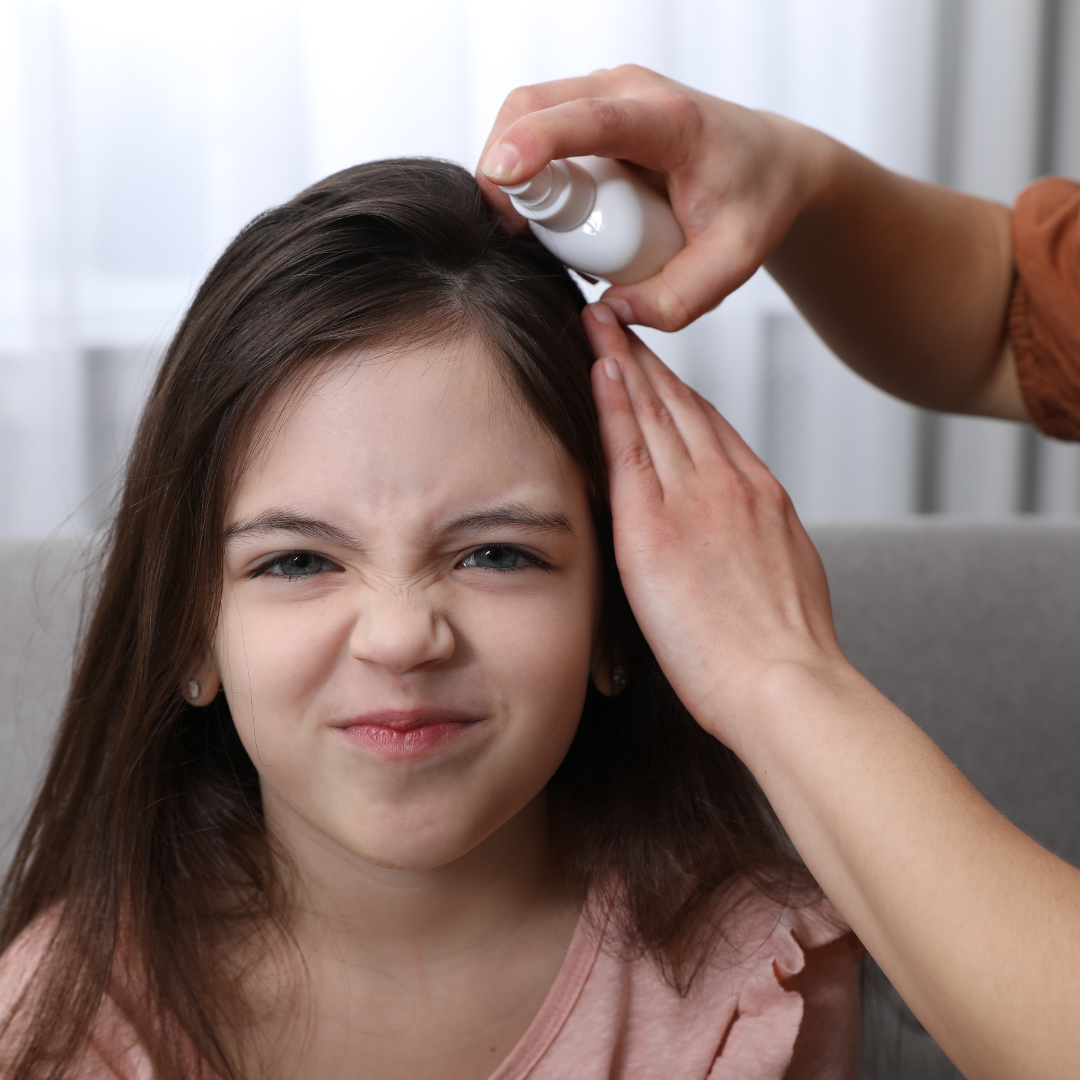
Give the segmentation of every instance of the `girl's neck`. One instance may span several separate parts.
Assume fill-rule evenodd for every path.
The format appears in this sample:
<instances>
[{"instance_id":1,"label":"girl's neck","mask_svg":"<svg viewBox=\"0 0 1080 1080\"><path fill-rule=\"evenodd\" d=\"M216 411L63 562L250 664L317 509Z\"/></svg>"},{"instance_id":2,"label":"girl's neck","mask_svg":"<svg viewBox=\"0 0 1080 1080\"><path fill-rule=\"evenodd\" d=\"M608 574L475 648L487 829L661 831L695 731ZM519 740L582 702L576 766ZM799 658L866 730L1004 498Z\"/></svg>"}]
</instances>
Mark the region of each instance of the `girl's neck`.
<instances>
[{"instance_id":1,"label":"girl's neck","mask_svg":"<svg viewBox=\"0 0 1080 1080\"><path fill-rule=\"evenodd\" d=\"M292 865L293 927L301 948L386 966L437 964L451 957L491 948L496 942L517 936L537 920L579 911L581 892L573 888L551 841L545 797L543 793L476 847L448 864L424 869L403 869L378 865L353 855L307 823L267 800L267 823L272 835L288 854Z\"/></svg>"},{"instance_id":2,"label":"girl's neck","mask_svg":"<svg viewBox=\"0 0 1080 1080\"><path fill-rule=\"evenodd\" d=\"M273 837L286 849L292 863L294 948L267 956L248 970L245 993L253 1015L233 1049L245 1071L267 1076L409 1077L471 1080L487 1077L525 1032L555 979L574 932L584 896L572 887L551 845L542 795L466 855L447 865L424 870L383 868L352 856L307 825L281 821L271 801L266 818Z\"/></svg>"}]
</instances>

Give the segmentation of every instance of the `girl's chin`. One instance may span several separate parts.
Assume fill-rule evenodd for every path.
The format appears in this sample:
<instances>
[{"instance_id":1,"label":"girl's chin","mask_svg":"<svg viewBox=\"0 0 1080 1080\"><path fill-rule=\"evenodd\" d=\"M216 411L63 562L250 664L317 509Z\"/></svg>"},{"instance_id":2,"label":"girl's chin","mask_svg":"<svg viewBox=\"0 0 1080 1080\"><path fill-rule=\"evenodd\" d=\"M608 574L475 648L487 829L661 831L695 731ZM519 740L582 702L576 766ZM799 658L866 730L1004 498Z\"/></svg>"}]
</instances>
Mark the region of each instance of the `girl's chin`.
<instances>
[{"instance_id":1,"label":"girl's chin","mask_svg":"<svg viewBox=\"0 0 1080 1080\"><path fill-rule=\"evenodd\" d=\"M454 806L432 806L422 815L396 815L388 812L380 827L357 830L355 821L344 822L327 835L350 856L373 867L398 871L427 871L450 865L468 855L507 822L497 819L478 822L470 808L464 808L460 815L454 813ZM365 814L369 821L385 816L377 813ZM439 821L439 827L432 829L424 826L431 821Z\"/></svg>"}]
</instances>

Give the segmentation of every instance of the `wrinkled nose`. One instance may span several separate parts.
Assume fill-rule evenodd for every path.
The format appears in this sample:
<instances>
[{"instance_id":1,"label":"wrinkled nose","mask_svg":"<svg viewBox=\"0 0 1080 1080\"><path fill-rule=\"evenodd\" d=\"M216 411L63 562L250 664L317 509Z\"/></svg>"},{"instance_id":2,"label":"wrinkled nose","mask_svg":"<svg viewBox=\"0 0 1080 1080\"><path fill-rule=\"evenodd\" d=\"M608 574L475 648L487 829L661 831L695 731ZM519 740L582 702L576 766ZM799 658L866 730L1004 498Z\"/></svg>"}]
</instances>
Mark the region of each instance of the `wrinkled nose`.
<instances>
[{"instance_id":1,"label":"wrinkled nose","mask_svg":"<svg viewBox=\"0 0 1080 1080\"><path fill-rule=\"evenodd\" d=\"M379 598L368 603L358 617L350 638L350 651L356 659L380 666L396 674L404 674L422 667L435 665L450 658L455 650L452 630L445 617L423 605L401 596Z\"/></svg>"}]
</instances>

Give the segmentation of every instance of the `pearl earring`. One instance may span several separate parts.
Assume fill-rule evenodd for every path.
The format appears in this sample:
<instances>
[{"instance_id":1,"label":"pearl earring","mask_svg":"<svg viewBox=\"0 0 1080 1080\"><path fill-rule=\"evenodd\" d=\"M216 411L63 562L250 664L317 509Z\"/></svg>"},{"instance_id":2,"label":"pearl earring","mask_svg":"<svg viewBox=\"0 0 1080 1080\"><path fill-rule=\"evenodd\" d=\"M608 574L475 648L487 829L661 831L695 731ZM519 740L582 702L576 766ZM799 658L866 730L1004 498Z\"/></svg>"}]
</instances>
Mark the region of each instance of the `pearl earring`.
<instances>
[{"instance_id":1,"label":"pearl earring","mask_svg":"<svg viewBox=\"0 0 1080 1080\"><path fill-rule=\"evenodd\" d=\"M625 669L621 666L615 666L612 671L612 680L613 688L618 692L625 688L628 680Z\"/></svg>"},{"instance_id":2,"label":"pearl earring","mask_svg":"<svg viewBox=\"0 0 1080 1080\"><path fill-rule=\"evenodd\" d=\"M196 680L192 679L187 683L187 695L190 700L195 701L199 698L201 691L200 683Z\"/></svg>"}]
</instances>

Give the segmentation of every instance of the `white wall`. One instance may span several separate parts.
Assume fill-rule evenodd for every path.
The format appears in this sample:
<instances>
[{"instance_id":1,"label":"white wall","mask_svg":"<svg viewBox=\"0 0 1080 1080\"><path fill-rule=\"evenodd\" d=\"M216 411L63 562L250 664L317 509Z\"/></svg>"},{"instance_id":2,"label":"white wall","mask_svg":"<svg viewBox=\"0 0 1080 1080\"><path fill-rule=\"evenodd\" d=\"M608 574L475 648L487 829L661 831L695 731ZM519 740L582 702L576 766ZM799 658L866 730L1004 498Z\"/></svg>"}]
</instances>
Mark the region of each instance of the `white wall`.
<instances>
[{"instance_id":1,"label":"white wall","mask_svg":"<svg viewBox=\"0 0 1080 1080\"><path fill-rule=\"evenodd\" d=\"M330 171L373 157L426 153L473 165L499 103L512 86L633 60L742 103L774 109L829 131L893 168L1007 201L1035 174L1052 167L1080 175L1080 78L1067 62L1054 77L1049 41L1067 58L1080 47L1080 0L553 0L543 7L462 0L259 0L199 0L176 4L130 0L0 0L0 460L0 533L89 528L105 514L104 494L139 407L146 379L195 285L232 234L253 215ZM872 389L837 363L807 329L769 279L760 275L698 324L677 335L647 334L664 356L723 409L779 474L808 518L882 517L930 508L956 513L1080 512L1080 450L1037 439L1006 423L924 417Z\"/></svg>"}]
</instances>

